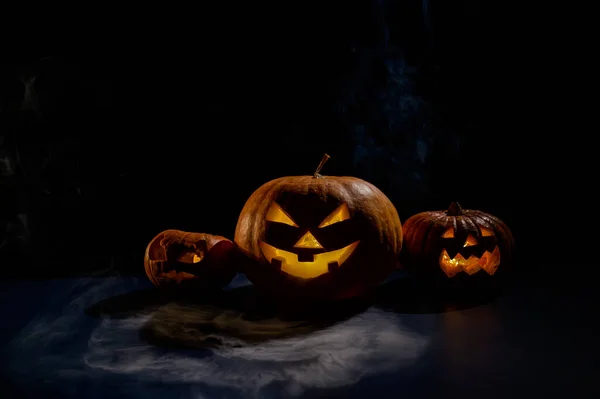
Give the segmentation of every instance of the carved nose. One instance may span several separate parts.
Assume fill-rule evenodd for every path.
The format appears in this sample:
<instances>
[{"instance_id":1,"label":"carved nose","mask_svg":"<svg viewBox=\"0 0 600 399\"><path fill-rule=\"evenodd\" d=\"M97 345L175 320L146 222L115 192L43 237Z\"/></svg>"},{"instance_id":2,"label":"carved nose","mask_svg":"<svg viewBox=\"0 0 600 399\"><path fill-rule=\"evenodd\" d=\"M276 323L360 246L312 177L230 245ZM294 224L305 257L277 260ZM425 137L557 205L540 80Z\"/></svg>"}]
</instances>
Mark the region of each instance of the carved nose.
<instances>
[{"instance_id":1,"label":"carved nose","mask_svg":"<svg viewBox=\"0 0 600 399\"><path fill-rule=\"evenodd\" d=\"M470 234L468 234L467 238L463 246L463 247L467 247L477 245L477 240Z\"/></svg>"},{"instance_id":2,"label":"carved nose","mask_svg":"<svg viewBox=\"0 0 600 399\"><path fill-rule=\"evenodd\" d=\"M314 236L309 231L303 235L294 246L296 248L322 249L323 247L322 246Z\"/></svg>"}]
</instances>

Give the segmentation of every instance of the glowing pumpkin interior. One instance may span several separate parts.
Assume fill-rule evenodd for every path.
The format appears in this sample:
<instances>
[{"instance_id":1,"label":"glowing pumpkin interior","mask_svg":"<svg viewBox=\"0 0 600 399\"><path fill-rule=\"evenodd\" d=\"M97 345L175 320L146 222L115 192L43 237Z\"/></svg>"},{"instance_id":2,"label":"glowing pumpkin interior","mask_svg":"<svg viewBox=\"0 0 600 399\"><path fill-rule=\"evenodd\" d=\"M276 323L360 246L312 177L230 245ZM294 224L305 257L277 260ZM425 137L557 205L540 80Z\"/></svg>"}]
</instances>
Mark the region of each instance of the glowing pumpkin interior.
<instances>
[{"instance_id":1,"label":"glowing pumpkin interior","mask_svg":"<svg viewBox=\"0 0 600 399\"><path fill-rule=\"evenodd\" d=\"M150 242L147 248L145 263L146 270L153 282L158 285L168 282L173 282L180 283L186 280L191 280L197 278L198 269L197 264L204 259L209 249L204 234L169 230L162 233Z\"/></svg>"},{"instance_id":2,"label":"glowing pumpkin interior","mask_svg":"<svg viewBox=\"0 0 600 399\"><path fill-rule=\"evenodd\" d=\"M308 279L317 277L330 272L335 272L352 254L360 242L358 240L342 248L330 251L325 251L323 246L309 230L295 243L294 248L304 249L323 250L323 252L316 253L311 261L299 261L298 254L275 247L262 241L259 243L262 253L268 262L275 266L280 267L283 272L296 277ZM292 217L285 212L279 204L273 202L267 212L266 220L275 223L281 223L298 228ZM350 219L350 212L346 204L341 204L319 224L318 229Z\"/></svg>"},{"instance_id":3,"label":"glowing pumpkin interior","mask_svg":"<svg viewBox=\"0 0 600 399\"><path fill-rule=\"evenodd\" d=\"M439 261L439 265L446 275L451 278L460 272L464 272L470 275L472 275L482 270L491 275L495 274L500 264L500 250L496 244L491 252L487 250L479 257L471 254L467 259L459 252L452 259L449 255L446 249L442 250ZM464 248L476 246L480 243L472 234L468 234L463 246ZM479 226L481 237L489 237L494 236L494 232L491 230L482 226ZM450 227L443 232L441 238L455 238L454 228Z\"/></svg>"}]
</instances>

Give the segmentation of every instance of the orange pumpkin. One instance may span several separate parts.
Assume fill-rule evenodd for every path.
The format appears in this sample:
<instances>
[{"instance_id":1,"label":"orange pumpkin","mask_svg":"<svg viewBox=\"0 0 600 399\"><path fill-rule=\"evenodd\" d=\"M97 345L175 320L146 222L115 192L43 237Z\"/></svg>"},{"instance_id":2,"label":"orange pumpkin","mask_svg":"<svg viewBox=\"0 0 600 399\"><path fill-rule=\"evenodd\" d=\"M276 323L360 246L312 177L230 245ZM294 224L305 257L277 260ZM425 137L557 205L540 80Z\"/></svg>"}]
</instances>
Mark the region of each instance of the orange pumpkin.
<instances>
[{"instance_id":1,"label":"orange pumpkin","mask_svg":"<svg viewBox=\"0 0 600 399\"><path fill-rule=\"evenodd\" d=\"M504 222L497 217L479 210L463 210L458 203L452 203L446 211L435 211L423 212L412 216L405 221L403 228L405 242L401 257L401 266L416 276L434 280L450 280L468 284L493 279L506 274L513 253L514 241L511 231Z\"/></svg>"},{"instance_id":2,"label":"orange pumpkin","mask_svg":"<svg viewBox=\"0 0 600 399\"><path fill-rule=\"evenodd\" d=\"M239 247L252 261L243 271L258 288L277 296L298 299L340 299L356 296L379 284L394 270L402 245L402 227L397 211L388 198L374 185L355 177L322 176L318 173L329 156L325 155L314 176L295 176L278 178L263 185L250 196L242 210L237 223L234 240Z\"/></svg>"},{"instance_id":3,"label":"orange pumpkin","mask_svg":"<svg viewBox=\"0 0 600 399\"><path fill-rule=\"evenodd\" d=\"M156 286L166 286L176 284L187 286L200 286L206 289L219 289L227 285L235 276L237 272L235 265L236 253L237 249L233 243L224 237L202 233L193 233L176 230L167 230L160 233L150 241L146 249L144 260L145 270L148 277Z\"/></svg>"}]
</instances>

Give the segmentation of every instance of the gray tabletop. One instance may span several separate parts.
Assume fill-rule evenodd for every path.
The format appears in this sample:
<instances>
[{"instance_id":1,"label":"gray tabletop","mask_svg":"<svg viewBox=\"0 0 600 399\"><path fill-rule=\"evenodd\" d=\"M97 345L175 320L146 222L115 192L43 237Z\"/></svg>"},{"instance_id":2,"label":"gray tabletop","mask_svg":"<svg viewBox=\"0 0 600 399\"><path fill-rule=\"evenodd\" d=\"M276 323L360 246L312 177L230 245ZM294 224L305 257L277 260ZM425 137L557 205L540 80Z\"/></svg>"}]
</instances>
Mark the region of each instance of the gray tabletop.
<instances>
[{"instance_id":1,"label":"gray tabletop","mask_svg":"<svg viewBox=\"0 0 600 399\"><path fill-rule=\"evenodd\" d=\"M403 289L401 283L387 293L385 301L326 320L283 319L269 314L251 314L252 289L242 274L227 289L242 306L229 306L232 302L196 303L159 299L148 281L141 277L91 277L42 281L14 281L2 283L2 378L7 398L46 395L68 398L135 398L140 397L183 398L318 397L441 398L600 397L595 381L599 376L599 331L592 316L597 313L583 296L573 295L552 285L523 281L494 300L460 308L417 308L393 301L394 291Z\"/></svg>"}]
</instances>

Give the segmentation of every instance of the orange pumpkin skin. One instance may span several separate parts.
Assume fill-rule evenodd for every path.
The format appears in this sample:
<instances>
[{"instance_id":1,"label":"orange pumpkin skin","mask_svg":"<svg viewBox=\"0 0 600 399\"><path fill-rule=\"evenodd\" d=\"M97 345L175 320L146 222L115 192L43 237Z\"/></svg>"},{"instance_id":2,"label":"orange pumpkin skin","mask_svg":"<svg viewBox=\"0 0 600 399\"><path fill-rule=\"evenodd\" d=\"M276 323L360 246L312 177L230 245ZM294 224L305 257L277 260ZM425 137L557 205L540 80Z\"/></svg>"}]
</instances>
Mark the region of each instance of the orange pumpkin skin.
<instances>
[{"instance_id":1,"label":"orange pumpkin skin","mask_svg":"<svg viewBox=\"0 0 600 399\"><path fill-rule=\"evenodd\" d=\"M387 197L373 185L356 177L325 177L315 174L315 176L299 176L278 178L263 185L250 196L242 210L237 223L234 240L241 250L250 259L243 271L246 275L260 290L281 299L302 300L328 300L345 299L359 295L378 285L395 269L402 244L402 226L396 209ZM340 251L346 254L341 257L334 255Z\"/></svg>"},{"instance_id":2,"label":"orange pumpkin skin","mask_svg":"<svg viewBox=\"0 0 600 399\"><path fill-rule=\"evenodd\" d=\"M146 274L153 284L161 287L177 285L188 287L204 288L208 290L219 289L227 285L238 274L235 266L237 248L233 242L221 236L202 233L194 233L177 230L167 230L160 233L150 241L145 252L144 263Z\"/></svg>"},{"instance_id":3,"label":"orange pumpkin skin","mask_svg":"<svg viewBox=\"0 0 600 399\"><path fill-rule=\"evenodd\" d=\"M458 203L452 203L446 211L432 211L419 213L408 218L403 225L404 247L400 257L401 267L413 275L428 282L445 284L449 286L467 287L484 286L489 282L501 282L510 272L514 243L514 238L508 226L497 217L479 210L463 210Z\"/></svg>"}]
</instances>

